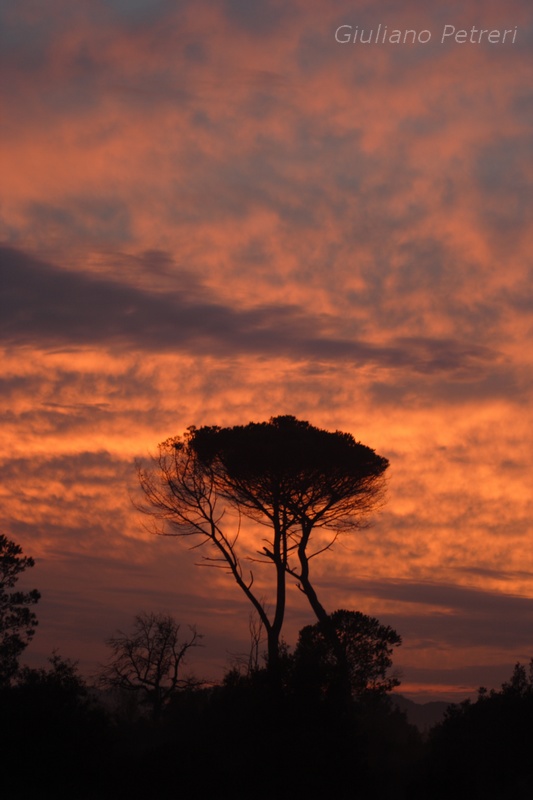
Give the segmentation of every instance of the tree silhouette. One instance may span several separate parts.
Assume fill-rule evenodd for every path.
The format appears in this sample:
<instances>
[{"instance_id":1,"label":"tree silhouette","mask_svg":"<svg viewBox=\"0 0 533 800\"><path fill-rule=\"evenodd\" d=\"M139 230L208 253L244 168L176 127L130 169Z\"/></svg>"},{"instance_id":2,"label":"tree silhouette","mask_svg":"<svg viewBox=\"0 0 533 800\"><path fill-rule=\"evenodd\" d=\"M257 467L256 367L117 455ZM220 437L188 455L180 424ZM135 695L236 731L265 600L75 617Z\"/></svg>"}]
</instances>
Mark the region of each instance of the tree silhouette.
<instances>
[{"instance_id":1,"label":"tree silhouette","mask_svg":"<svg viewBox=\"0 0 533 800\"><path fill-rule=\"evenodd\" d=\"M158 532L169 535L197 537L199 545L210 543L216 554L204 556L204 563L228 569L259 615L267 635L269 669L276 670L281 632L285 613L287 576L291 577L306 596L317 618L327 622L328 616L311 581L310 563L313 558L331 548L340 533L361 526L366 515L378 505L384 488L383 476L389 462L347 433L325 431L290 416L278 416L267 422L222 428L216 426L190 427L184 436L172 438L161 444L151 469L139 469L139 480L147 502L141 509L164 522ZM254 574L252 569L245 570L239 544L240 523L242 516L261 524L267 532L251 560L271 563L275 576L275 601L270 615L253 588ZM229 509L237 511L238 521L232 525L224 513Z\"/></svg>"},{"instance_id":2,"label":"tree silhouette","mask_svg":"<svg viewBox=\"0 0 533 800\"><path fill-rule=\"evenodd\" d=\"M379 620L359 612L340 609L330 615L328 627L323 621L304 627L300 632L294 655L296 682L318 695L345 695L347 689L351 697L359 699L369 695L382 695L400 684L398 678L386 675L392 664L393 648L401 645L401 638L391 627L380 624ZM332 642L331 627L335 632L336 637Z\"/></svg>"},{"instance_id":3,"label":"tree silhouette","mask_svg":"<svg viewBox=\"0 0 533 800\"><path fill-rule=\"evenodd\" d=\"M531 756L533 749L533 658L528 669L517 662L510 680L502 684L500 691L480 688L476 702L468 700L448 708L443 721L430 731L427 771L427 781L434 789L431 794L436 798L448 798L457 794L457 787L461 785L463 795L479 800L530 796L533 783L533 762Z\"/></svg>"},{"instance_id":4,"label":"tree silhouette","mask_svg":"<svg viewBox=\"0 0 533 800\"><path fill-rule=\"evenodd\" d=\"M98 681L101 686L141 693L151 706L154 719L158 719L165 703L179 690L199 683L189 678L182 678L181 669L190 648L198 646L201 638L194 627L190 627L188 637L180 640L180 626L171 615L144 613L136 615L132 634L126 634L120 631L105 642L113 651L109 663L102 668Z\"/></svg>"},{"instance_id":5,"label":"tree silhouette","mask_svg":"<svg viewBox=\"0 0 533 800\"><path fill-rule=\"evenodd\" d=\"M1 534L0 539L0 686L8 684L17 672L19 657L33 636L37 620L35 613L29 608L40 600L40 594L36 589L28 592L10 591L15 585L21 573L34 566L34 561L31 557L23 556L21 547Z\"/></svg>"},{"instance_id":6,"label":"tree silhouette","mask_svg":"<svg viewBox=\"0 0 533 800\"><path fill-rule=\"evenodd\" d=\"M20 669L13 684L0 692L2 723L0 727L0 751L2 758L1 794L3 800L42 800L48 798L71 798L106 797L102 790L104 774L111 766L111 752L114 736L104 711L98 704L77 669L77 663L54 652L50 658L48 668L33 669L26 666Z\"/></svg>"}]
</instances>

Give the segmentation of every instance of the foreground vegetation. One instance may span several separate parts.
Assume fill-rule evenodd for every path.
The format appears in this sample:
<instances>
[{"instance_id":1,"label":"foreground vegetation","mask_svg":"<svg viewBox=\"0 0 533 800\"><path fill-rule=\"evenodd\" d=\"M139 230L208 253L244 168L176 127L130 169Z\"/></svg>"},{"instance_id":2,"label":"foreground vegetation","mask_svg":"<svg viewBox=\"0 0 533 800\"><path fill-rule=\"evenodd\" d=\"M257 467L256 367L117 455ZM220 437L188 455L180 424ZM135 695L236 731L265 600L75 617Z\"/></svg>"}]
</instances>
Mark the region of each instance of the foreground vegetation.
<instances>
[{"instance_id":1,"label":"foreground vegetation","mask_svg":"<svg viewBox=\"0 0 533 800\"><path fill-rule=\"evenodd\" d=\"M2 713L0 746L3 798L67 798L71 800L152 798L158 800L223 796L252 799L326 797L356 800L370 798L499 798L525 796L533 781L533 766L530 755L533 750L533 673L518 664L510 681L499 691L481 691L477 701L450 707L443 722L433 728L425 741L383 693L372 694L347 702L331 694L319 696L287 682L282 691L274 694L263 669L246 676L233 669L220 686L184 689L176 692L156 721L134 694L96 692L88 688L72 663L54 655L48 670L22 669L16 681L0 690Z\"/></svg>"}]
</instances>

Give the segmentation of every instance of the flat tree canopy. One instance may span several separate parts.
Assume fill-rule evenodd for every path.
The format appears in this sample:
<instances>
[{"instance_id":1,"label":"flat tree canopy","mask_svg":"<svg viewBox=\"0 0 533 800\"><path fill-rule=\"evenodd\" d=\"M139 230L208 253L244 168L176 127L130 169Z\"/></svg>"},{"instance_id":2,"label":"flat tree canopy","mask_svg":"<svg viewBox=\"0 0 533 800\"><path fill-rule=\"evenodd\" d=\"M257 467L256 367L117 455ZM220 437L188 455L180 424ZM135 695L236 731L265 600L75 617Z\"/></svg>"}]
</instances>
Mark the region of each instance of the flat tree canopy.
<instances>
[{"instance_id":1,"label":"flat tree canopy","mask_svg":"<svg viewBox=\"0 0 533 800\"><path fill-rule=\"evenodd\" d=\"M206 559L229 569L237 583L255 607L266 629L269 643L269 662L276 657L285 609L287 575L291 576L308 599L318 619L328 617L310 580L309 560L332 546L341 531L361 527L368 513L380 503L388 461L346 433L322 430L292 416L279 416L264 422L223 428L218 426L190 427L184 436L169 439L161 445L152 469L139 469L140 485L148 502L141 508L164 522L163 534L200 537L198 544L211 543L217 554ZM256 559L272 563L276 578L276 605L271 618L253 591L253 572L245 574L238 548L239 526L234 529L223 513L227 504L237 510L238 514L263 524L268 530L256 552ZM320 539L313 550L312 533L317 528L332 529L327 543Z\"/></svg>"},{"instance_id":2,"label":"flat tree canopy","mask_svg":"<svg viewBox=\"0 0 533 800\"><path fill-rule=\"evenodd\" d=\"M261 520L263 516L272 519L281 507L286 515L285 525L306 523L339 528L354 525L353 517L372 509L383 484L379 481L389 462L375 453L372 449L356 441L351 434L323 430L290 416L280 416L265 422L227 428L211 427L191 428L188 445L204 468L212 473L218 492L245 513ZM174 444L178 448L182 446L181 441Z\"/></svg>"}]
</instances>

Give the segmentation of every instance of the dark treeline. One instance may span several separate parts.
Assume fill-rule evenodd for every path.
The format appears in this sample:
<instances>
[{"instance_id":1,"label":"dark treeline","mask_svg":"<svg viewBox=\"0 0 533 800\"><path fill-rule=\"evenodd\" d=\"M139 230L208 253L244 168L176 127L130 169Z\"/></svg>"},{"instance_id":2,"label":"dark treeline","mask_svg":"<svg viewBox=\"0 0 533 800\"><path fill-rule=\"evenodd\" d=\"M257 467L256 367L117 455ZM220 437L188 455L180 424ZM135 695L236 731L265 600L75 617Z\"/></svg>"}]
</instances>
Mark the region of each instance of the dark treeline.
<instances>
[{"instance_id":1,"label":"dark treeline","mask_svg":"<svg viewBox=\"0 0 533 800\"><path fill-rule=\"evenodd\" d=\"M319 698L288 684L274 694L264 669L245 677L233 669L220 686L180 690L166 705L159 719L155 721L135 696L126 696L122 705L109 706L109 695L91 693L70 663L55 657L49 670L23 670L17 683L2 690L2 721L3 798L151 798L158 799L226 796L240 798L277 798L327 796L341 798L408 797L422 754L420 736L381 695L342 705L336 697Z\"/></svg>"},{"instance_id":2,"label":"dark treeline","mask_svg":"<svg viewBox=\"0 0 533 800\"><path fill-rule=\"evenodd\" d=\"M444 719L423 738L383 691L369 691L351 699L333 691L319 691L316 681L302 682L292 655L283 654L283 687L273 689L267 670L259 668L245 674L232 668L220 685L182 687L168 698L157 720L140 694L88 688L72 662L53 655L48 669L22 668L12 682L0 689L1 715L0 743L3 798L91 800L207 798L221 796L258 799L323 797L360 799L373 798L500 798L526 796L533 783L533 671L517 665L510 681L498 691L481 690L477 700L450 707Z\"/></svg>"}]
</instances>

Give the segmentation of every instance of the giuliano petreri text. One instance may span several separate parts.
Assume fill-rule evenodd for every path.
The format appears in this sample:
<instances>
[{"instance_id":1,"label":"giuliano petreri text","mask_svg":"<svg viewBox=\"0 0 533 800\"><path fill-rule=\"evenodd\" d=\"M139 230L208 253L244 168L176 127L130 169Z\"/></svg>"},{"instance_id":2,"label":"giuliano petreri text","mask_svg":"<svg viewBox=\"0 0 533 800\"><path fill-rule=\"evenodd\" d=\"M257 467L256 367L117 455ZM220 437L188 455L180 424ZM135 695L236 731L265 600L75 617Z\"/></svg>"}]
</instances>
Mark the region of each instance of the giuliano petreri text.
<instances>
[{"instance_id":1,"label":"giuliano petreri text","mask_svg":"<svg viewBox=\"0 0 533 800\"><path fill-rule=\"evenodd\" d=\"M480 44L484 43L495 44L514 44L517 39L518 27L506 29L496 29L472 27L468 29L462 29L447 23L439 32L437 37L433 37L433 32L427 29L420 30L410 29L391 29L386 25L381 24L373 28L365 28L348 24L338 26L335 32L335 40L341 44L424 44L436 40L443 44L455 43L460 44Z\"/></svg>"}]
</instances>

